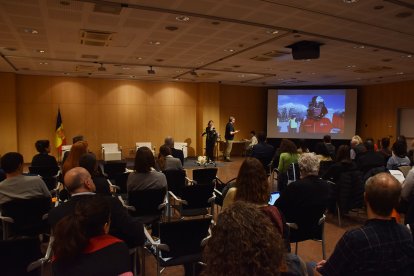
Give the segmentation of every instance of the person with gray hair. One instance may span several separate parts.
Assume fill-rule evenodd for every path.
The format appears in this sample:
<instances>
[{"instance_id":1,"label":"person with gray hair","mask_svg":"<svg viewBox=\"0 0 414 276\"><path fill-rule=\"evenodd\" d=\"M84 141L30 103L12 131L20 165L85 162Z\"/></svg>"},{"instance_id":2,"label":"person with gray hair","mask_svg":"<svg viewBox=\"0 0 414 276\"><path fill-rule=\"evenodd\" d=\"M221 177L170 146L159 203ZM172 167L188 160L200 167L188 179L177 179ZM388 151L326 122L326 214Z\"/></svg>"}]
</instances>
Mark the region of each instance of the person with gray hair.
<instances>
[{"instance_id":1,"label":"person with gray hair","mask_svg":"<svg viewBox=\"0 0 414 276\"><path fill-rule=\"evenodd\" d=\"M281 193L280 198L276 201L275 205L284 215L287 222L295 223L299 226L297 231L291 232L291 239L297 240L300 239L305 238L312 233L312 228L316 225L320 218L327 208L330 202L331 193L330 186L326 181L318 177L319 167L319 159L314 153L303 153L298 160L300 171L300 179L289 184Z\"/></svg>"},{"instance_id":2,"label":"person with gray hair","mask_svg":"<svg viewBox=\"0 0 414 276\"><path fill-rule=\"evenodd\" d=\"M178 149L174 148L174 141L173 137L169 136L167 136L164 141L164 145L168 146L171 150L171 155L175 158L181 159L180 160L182 165L184 165L184 155L183 151Z\"/></svg>"}]
</instances>

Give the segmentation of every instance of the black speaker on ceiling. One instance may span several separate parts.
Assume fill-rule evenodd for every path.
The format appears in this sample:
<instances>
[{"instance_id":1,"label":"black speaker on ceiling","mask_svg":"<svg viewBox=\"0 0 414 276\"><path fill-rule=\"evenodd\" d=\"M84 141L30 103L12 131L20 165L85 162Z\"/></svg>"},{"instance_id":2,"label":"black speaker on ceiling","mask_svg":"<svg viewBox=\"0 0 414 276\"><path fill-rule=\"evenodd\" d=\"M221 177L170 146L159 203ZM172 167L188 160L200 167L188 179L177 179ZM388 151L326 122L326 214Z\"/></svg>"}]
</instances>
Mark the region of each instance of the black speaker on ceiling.
<instances>
[{"instance_id":1,"label":"black speaker on ceiling","mask_svg":"<svg viewBox=\"0 0 414 276\"><path fill-rule=\"evenodd\" d=\"M287 48L291 48L292 50L292 56L294 60L315 59L319 58L320 56L320 46L324 44L321 43L312 41L308 41L304 40L305 41L300 41L287 46L285 47Z\"/></svg>"}]
</instances>

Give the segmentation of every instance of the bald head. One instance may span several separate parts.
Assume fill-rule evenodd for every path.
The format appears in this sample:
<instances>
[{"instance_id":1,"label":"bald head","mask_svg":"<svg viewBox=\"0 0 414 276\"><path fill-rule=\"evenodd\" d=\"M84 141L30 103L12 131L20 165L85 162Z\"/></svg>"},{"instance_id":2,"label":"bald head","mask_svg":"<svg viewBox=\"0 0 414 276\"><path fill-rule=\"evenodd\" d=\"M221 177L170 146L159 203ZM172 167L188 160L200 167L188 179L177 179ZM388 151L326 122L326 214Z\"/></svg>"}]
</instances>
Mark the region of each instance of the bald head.
<instances>
[{"instance_id":1,"label":"bald head","mask_svg":"<svg viewBox=\"0 0 414 276\"><path fill-rule=\"evenodd\" d=\"M95 192L96 189L94 184L91 178L91 176L87 170L81 167L75 167L66 172L64 179L65 186L68 191L70 194L74 194L84 192Z\"/></svg>"},{"instance_id":2,"label":"bald head","mask_svg":"<svg viewBox=\"0 0 414 276\"><path fill-rule=\"evenodd\" d=\"M368 179L365 185L365 199L370 208L373 213L380 216L387 217L391 215L392 211L398 204L401 192L401 184L391 174L387 173L380 173Z\"/></svg>"}]
</instances>

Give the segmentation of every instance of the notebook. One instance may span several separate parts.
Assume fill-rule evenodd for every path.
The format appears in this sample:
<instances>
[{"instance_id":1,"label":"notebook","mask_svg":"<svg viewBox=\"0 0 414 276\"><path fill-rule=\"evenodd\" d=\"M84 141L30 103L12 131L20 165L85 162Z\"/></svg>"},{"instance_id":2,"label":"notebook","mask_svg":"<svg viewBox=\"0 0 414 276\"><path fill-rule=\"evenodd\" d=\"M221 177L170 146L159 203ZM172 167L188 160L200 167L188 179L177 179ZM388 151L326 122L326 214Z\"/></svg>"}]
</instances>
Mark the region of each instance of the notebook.
<instances>
[{"instance_id":1,"label":"notebook","mask_svg":"<svg viewBox=\"0 0 414 276\"><path fill-rule=\"evenodd\" d=\"M280 197L280 193L278 192L272 192L270 196L270 199L268 203L270 205L274 205L274 204L279 197Z\"/></svg>"}]
</instances>

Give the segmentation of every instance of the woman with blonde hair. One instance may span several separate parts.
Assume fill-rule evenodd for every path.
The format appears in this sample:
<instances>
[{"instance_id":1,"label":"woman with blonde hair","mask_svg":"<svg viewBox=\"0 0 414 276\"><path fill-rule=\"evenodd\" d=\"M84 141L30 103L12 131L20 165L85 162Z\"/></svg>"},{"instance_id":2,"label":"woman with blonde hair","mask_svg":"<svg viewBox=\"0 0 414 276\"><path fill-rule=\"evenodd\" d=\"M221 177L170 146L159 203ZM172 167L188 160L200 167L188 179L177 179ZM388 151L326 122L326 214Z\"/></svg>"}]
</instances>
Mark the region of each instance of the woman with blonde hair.
<instances>
[{"instance_id":1,"label":"woman with blonde hair","mask_svg":"<svg viewBox=\"0 0 414 276\"><path fill-rule=\"evenodd\" d=\"M66 172L75 167L79 167L79 161L82 155L86 154L88 151L88 143L85 141L79 141L72 145L72 146L68 156L63 165L62 169L62 173L64 176Z\"/></svg>"}]
</instances>

